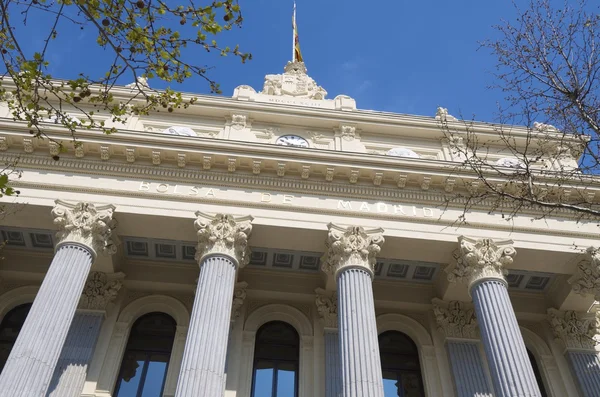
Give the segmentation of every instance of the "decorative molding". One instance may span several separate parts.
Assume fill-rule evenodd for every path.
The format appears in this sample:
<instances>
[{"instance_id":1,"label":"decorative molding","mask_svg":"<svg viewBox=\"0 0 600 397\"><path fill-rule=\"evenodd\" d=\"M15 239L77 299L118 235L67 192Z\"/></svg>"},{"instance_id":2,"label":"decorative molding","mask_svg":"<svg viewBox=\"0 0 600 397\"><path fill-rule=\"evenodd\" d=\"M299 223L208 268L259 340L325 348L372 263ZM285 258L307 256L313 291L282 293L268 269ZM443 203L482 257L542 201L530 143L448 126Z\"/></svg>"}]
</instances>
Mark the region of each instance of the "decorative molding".
<instances>
[{"instance_id":1,"label":"decorative molding","mask_svg":"<svg viewBox=\"0 0 600 397\"><path fill-rule=\"evenodd\" d=\"M594 296L596 300L600 300L600 249L593 247L588 247L584 253L585 257L577 266L577 272L567 281L571 285L574 292L581 295L585 295L589 294Z\"/></svg>"},{"instance_id":2,"label":"decorative molding","mask_svg":"<svg viewBox=\"0 0 600 397\"><path fill-rule=\"evenodd\" d=\"M512 240L496 241L489 239L473 239L463 236L458 237L459 247L459 252L456 259L456 263L447 266L445 270L448 274L448 281L453 282L461 281L467 283L470 289L474 282L485 279L499 279L506 283L504 276L507 272L505 266L511 264L516 253Z\"/></svg>"},{"instance_id":3,"label":"decorative molding","mask_svg":"<svg viewBox=\"0 0 600 397\"><path fill-rule=\"evenodd\" d=\"M439 299L432 299L434 313L439 330L444 333L447 338L478 339L477 323L472 305L468 305L467 303L458 301L451 301L447 302Z\"/></svg>"},{"instance_id":4,"label":"decorative molding","mask_svg":"<svg viewBox=\"0 0 600 397\"><path fill-rule=\"evenodd\" d=\"M262 162L261 160L254 160L253 163L252 170L253 174L257 175L260 174L261 170L261 166Z\"/></svg>"},{"instance_id":5,"label":"decorative molding","mask_svg":"<svg viewBox=\"0 0 600 397\"><path fill-rule=\"evenodd\" d=\"M397 187L400 188L405 188L408 176L405 174L398 174L396 178Z\"/></svg>"},{"instance_id":6,"label":"decorative molding","mask_svg":"<svg viewBox=\"0 0 600 397\"><path fill-rule=\"evenodd\" d=\"M234 172L236 171L237 163L237 158L228 158L228 172Z\"/></svg>"},{"instance_id":7,"label":"decorative molding","mask_svg":"<svg viewBox=\"0 0 600 397\"><path fill-rule=\"evenodd\" d=\"M76 159L77 158L83 158L85 154L84 146L83 143L79 142L77 144L76 142L74 149Z\"/></svg>"},{"instance_id":8,"label":"decorative molding","mask_svg":"<svg viewBox=\"0 0 600 397\"><path fill-rule=\"evenodd\" d=\"M177 164L179 168L185 168L186 164L186 154L184 153L178 153L177 158Z\"/></svg>"},{"instance_id":9,"label":"decorative molding","mask_svg":"<svg viewBox=\"0 0 600 397\"><path fill-rule=\"evenodd\" d=\"M333 181L334 177L335 168L331 167L329 167L326 169L326 173L325 177L326 181L330 182Z\"/></svg>"},{"instance_id":10,"label":"decorative molding","mask_svg":"<svg viewBox=\"0 0 600 397\"><path fill-rule=\"evenodd\" d=\"M100 154L101 160L106 161L108 161L110 158L110 154L109 147L107 146L101 146L100 149Z\"/></svg>"},{"instance_id":11,"label":"decorative molding","mask_svg":"<svg viewBox=\"0 0 600 397\"><path fill-rule=\"evenodd\" d=\"M326 247L325 254L322 259L322 269L325 273L337 276L340 270L347 268L361 268L367 270L373 278L376 259L376 255L381 251L381 246L384 242L383 229L381 228L366 230L360 226L342 227L329 222L328 226L329 232L325 243Z\"/></svg>"},{"instance_id":12,"label":"decorative molding","mask_svg":"<svg viewBox=\"0 0 600 397\"><path fill-rule=\"evenodd\" d=\"M309 165L302 165L301 174L302 179L308 179L310 176L311 166Z\"/></svg>"},{"instance_id":13,"label":"decorative molding","mask_svg":"<svg viewBox=\"0 0 600 397\"><path fill-rule=\"evenodd\" d=\"M432 178L428 176L424 176L421 185L421 189L424 190L429 190L431 184L431 180Z\"/></svg>"},{"instance_id":14,"label":"decorative molding","mask_svg":"<svg viewBox=\"0 0 600 397\"><path fill-rule=\"evenodd\" d=\"M160 151L152 151L151 157L152 159L152 164L155 165L160 165L161 163L161 155Z\"/></svg>"},{"instance_id":15,"label":"decorative molding","mask_svg":"<svg viewBox=\"0 0 600 397\"><path fill-rule=\"evenodd\" d=\"M122 273L107 274L102 272L92 271L89 276L83 290L81 298L79 302L78 309L89 310L100 310L105 311L110 303L114 301L119 291L122 287L122 279L126 276Z\"/></svg>"},{"instance_id":16,"label":"decorative molding","mask_svg":"<svg viewBox=\"0 0 600 397\"><path fill-rule=\"evenodd\" d=\"M132 163L135 162L136 157L135 148L126 148L126 160L128 163Z\"/></svg>"},{"instance_id":17,"label":"decorative molding","mask_svg":"<svg viewBox=\"0 0 600 397\"><path fill-rule=\"evenodd\" d=\"M206 155L202 157L203 161L203 169L206 170L210 170L212 165L212 156L208 156Z\"/></svg>"},{"instance_id":18,"label":"decorative molding","mask_svg":"<svg viewBox=\"0 0 600 397\"><path fill-rule=\"evenodd\" d=\"M600 313L578 313L574 311L561 311L551 308L548 311L548 318L553 332L557 340L561 341L566 349L572 349L595 350L595 346L600 342Z\"/></svg>"},{"instance_id":19,"label":"decorative molding","mask_svg":"<svg viewBox=\"0 0 600 397\"><path fill-rule=\"evenodd\" d=\"M233 114L231 117L231 127L237 130L245 129L248 125L247 121L247 117L246 115L238 114Z\"/></svg>"},{"instance_id":20,"label":"decorative molding","mask_svg":"<svg viewBox=\"0 0 600 397\"><path fill-rule=\"evenodd\" d=\"M277 176L279 177L281 177L285 176L286 168L286 163L280 162L279 162L277 166Z\"/></svg>"},{"instance_id":21,"label":"decorative molding","mask_svg":"<svg viewBox=\"0 0 600 397\"><path fill-rule=\"evenodd\" d=\"M241 314L240 310L243 305L245 300L247 296L247 292L248 282L238 282L235 286L232 304L231 317L231 322L235 322L235 321Z\"/></svg>"},{"instance_id":22,"label":"decorative molding","mask_svg":"<svg viewBox=\"0 0 600 397\"><path fill-rule=\"evenodd\" d=\"M116 253L116 244L113 240L112 232L116 225L116 220L112 218L115 208L112 204L96 206L92 203L80 202L75 204L56 199L56 204L52 211L52 215L54 218L54 223L60 230L56 234L57 246L65 243L72 242L84 245L93 250L95 255L98 251L107 254L112 254Z\"/></svg>"},{"instance_id":23,"label":"decorative molding","mask_svg":"<svg viewBox=\"0 0 600 397\"><path fill-rule=\"evenodd\" d=\"M240 268L248 264L250 257L250 251L247 242L249 236L252 230L252 216L234 217L230 215L222 214L211 215L198 211L196 214L197 218L194 224L197 231L198 243L196 253L196 259L200 265L204 256L212 254L226 254L236 261Z\"/></svg>"},{"instance_id":24,"label":"decorative molding","mask_svg":"<svg viewBox=\"0 0 600 397\"><path fill-rule=\"evenodd\" d=\"M315 291L316 293L316 297L315 304L316 302L317 311L323 324L326 329L338 329L338 323L337 319L338 313L338 309L337 296L335 292L329 292L319 288Z\"/></svg>"},{"instance_id":25,"label":"decorative molding","mask_svg":"<svg viewBox=\"0 0 600 397\"><path fill-rule=\"evenodd\" d=\"M49 148L49 152L51 156L58 156L60 152L60 144L54 141L50 141L48 142Z\"/></svg>"},{"instance_id":26,"label":"decorative molding","mask_svg":"<svg viewBox=\"0 0 600 397\"><path fill-rule=\"evenodd\" d=\"M25 153L33 153L34 150L33 143L32 139L28 138L24 138L23 141L23 148Z\"/></svg>"},{"instance_id":27,"label":"decorative molding","mask_svg":"<svg viewBox=\"0 0 600 397\"><path fill-rule=\"evenodd\" d=\"M352 141L358 138L356 127L352 125L347 125L341 124L339 128L340 134L340 135L344 140L348 141Z\"/></svg>"},{"instance_id":28,"label":"decorative molding","mask_svg":"<svg viewBox=\"0 0 600 397\"><path fill-rule=\"evenodd\" d=\"M8 150L9 147L7 138L5 137L0 137L0 151L4 151Z\"/></svg>"},{"instance_id":29,"label":"decorative molding","mask_svg":"<svg viewBox=\"0 0 600 397\"><path fill-rule=\"evenodd\" d=\"M447 178L445 182L444 187L445 192L450 193L452 193L454 189L456 181L456 179L454 178Z\"/></svg>"},{"instance_id":30,"label":"decorative molding","mask_svg":"<svg viewBox=\"0 0 600 397\"><path fill-rule=\"evenodd\" d=\"M358 181L360 175L360 171L358 170L351 170L350 173L349 178L349 182L352 184L356 184Z\"/></svg>"}]
</instances>

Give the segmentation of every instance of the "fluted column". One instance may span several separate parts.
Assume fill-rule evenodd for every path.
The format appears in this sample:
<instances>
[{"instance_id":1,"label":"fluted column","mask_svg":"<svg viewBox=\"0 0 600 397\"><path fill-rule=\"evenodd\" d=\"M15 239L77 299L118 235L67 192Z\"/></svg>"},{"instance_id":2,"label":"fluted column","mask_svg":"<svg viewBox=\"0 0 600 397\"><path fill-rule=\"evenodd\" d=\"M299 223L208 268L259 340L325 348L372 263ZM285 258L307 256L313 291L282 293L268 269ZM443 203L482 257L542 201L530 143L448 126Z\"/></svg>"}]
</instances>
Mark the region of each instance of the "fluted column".
<instances>
[{"instance_id":1,"label":"fluted column","mask_svg":"<svg viewBox=\"0 0 600 397\"><path fill-rule=\"evenodd\" d=\"M54 222L58 227L56 252L40 288L0 377L0 397L44 397L47 391L81 295L93 261L98 251L114 252L114 246L110 238L115 222L112 218L114 207L110 205L97 207L89 203L72 204L56 200L56 205L53 210Z\"/></svg>"},{"instance_id":2,"label":"fluted column","mask_svg":"<svg viewBox=\"0 0 600 397\"><path fill-rule=\"evenodd\" d=\"M381 229L366 230L361 227L349 227L345 228L329 223L329 231L326 243L327 252L323 262L323 270L335 277L337 283L338 301L338 322L342 380L342 397L383 397L383 385L372 286L374 271L375 257L384 241Z\"/></svg>"},{"instance_id":3,"label":"fluted column","mask_svg":"<svg viewBox=\"0 0 600 397\"><path fill-rule=\"evenodd\" d=\"M484 369L484 364L479 351L478 342L479 337L474 312L466 303L455 301L445 302L435 298L433 302L434 312L438 328L446 337L446 346L458 397L493 397Z\"/></svg>"},{"instance_id":4,"label":"fluted column","mask_svg":"<svg viewBox=\"0 0 600 397\"><path fill-rule=\"evenodd\" d=\"M190 325L176 391L176 397L212 396L217 397L223 396L225 388L225 365L236 273L237 268L246 265L249 259L247 240L252 228L250 216L238 218L228 215L219 214L212 216L197 211L196 227L198 238L196 257L200 267L200 275L192 312Z\"/></svg>"},{"instance_id":5,"label":"fluted column","mask_svg":"<svg viewBox=\"0 0 600 397\"><path fill-rule=\"evenodd\" d=\"M121 279L125 276L121 273L107 275L101 272L91 272L80 299L78 309L72 322L60 355L48 392L48 397L79 397L83 389L87 374L88 366L92 358L108 305L115 299L122 285Z\"/></svg>"},{"instance_id":6,"label":"fluted column","mask_svg":"<svg viewBox=\"0 0 600 397\"><path fill-rule=\"evenodd\" d=\"M548 317L551 327L556 338L562 345L565 349L565 354L573 372L577 380L580 391L583 397L597 397L600 393L600 354L595 348L600 337L600 314L586 313L579 313L572 311L566 311L562 312L554 309L548 309Z\"/></svg>"},{"instance_id":7,"label":"fluted column","mask_svg":"<svg viewBox=\"0 0 600 397\"><path fill-rule=\"evenodd\" d=\"M504 267L512 262L516 252L512 245L512 241L495 242L489 239L476 240L461 236L459 240L460 252L457 262L446 269L449 281L461 280L467 283L472 297L484 347L490 368L491 377L497 397L540 397L541 395L526 349L508 293L508 285L504 277Z\"/></svg>"},{"instance_id":8,"label":"fluted column","mask_svg":"<svg viewBox=\"0 0 600 397\"><path fill-rule=\"evenodd\" d=\"M316 304L318 312L324 327L325 372L325 397L338 397L342 395L342 379L340 353L340 346L337 313L337 297L335 292L328 292L321 289L316 289Z\"/></svg>"}]
</instances>

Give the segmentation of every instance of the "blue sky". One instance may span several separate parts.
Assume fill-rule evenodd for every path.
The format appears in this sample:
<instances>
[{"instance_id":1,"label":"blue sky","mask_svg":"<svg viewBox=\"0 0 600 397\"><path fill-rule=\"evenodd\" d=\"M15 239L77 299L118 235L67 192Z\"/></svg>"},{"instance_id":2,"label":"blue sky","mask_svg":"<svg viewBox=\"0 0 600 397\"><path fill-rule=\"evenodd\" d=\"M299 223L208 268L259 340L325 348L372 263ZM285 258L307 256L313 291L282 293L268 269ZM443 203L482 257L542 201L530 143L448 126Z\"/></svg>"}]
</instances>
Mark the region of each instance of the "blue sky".
<instances>
[{"instance_id":1,"label":"blue sky","mask_svg":"<svg viewBox=\"0 0 600 397\"><path fill-rule=\"evenodd\" d=\"M359 108L422 115L434 115L437 106L447 107L451 114L487 121L495 120L496 101L502 100L502 93L487 88L493 81L494 58L488 51L479 49L478 41L495 37L496 31L491 27L503 18L514 18L514 9L509 1L410 1L400 0L373 2L350 0L297 0L299 33L302 51L310 75L327 90L329 99L343 93L354 97ZM245 20L243 28L227 32L218 39L223 44L240 44L242 50L252 52L253 60L244 65L233 57L222 58L199 49L190 55L193 62L216 66L208 73L220 83L225 96L230 96L237 85L248 84L260 90L265 74L281 73L284 65L291 57L291 26L292 0L240 0ZM55 42L51 52L51 72L55 77L70 78L82 71L98 75L107 70L99 66L109 61L95 45L92 31L81 31L77 28L62 27L60 31L61 40ZM41 16L33 16L26 29L28 39L25 47L31 50L40 46L44 23ZM178 88L188 92L208 93L209 86L200 79L193 79ZM153 87L163 87L162 82L150 81Z\"/></svg>"}]
</instances>

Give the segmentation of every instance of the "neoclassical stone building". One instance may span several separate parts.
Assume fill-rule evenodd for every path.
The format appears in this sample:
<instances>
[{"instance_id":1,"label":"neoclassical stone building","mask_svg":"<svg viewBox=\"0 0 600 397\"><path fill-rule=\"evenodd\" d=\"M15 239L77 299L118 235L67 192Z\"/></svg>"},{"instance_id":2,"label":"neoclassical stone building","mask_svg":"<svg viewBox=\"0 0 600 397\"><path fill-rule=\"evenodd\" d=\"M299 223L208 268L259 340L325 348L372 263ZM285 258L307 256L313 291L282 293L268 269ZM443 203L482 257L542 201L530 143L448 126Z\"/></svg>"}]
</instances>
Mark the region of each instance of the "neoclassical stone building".
<instances>
[{"instance_id":1,"label":"neoclassical stone building","mask_svg":"<svg viewBox=\"0 0 600 397\"><path fill-rule=\"evenodd\" d=\"M130 118L112 137L88 129L78 133L79 145L72 144L69 133L49 119L44 128L50 139L34 140L25 125L12 121L5 103L0 105L0 159L17 160L23 176L14 183L22 193L17 199L3 199L10 212L1 222L0 231L4 245L0 267L0 397L197 397L491 397L600 397L600 362L596 345L599 325L594 298L600 294L600 256L597 224L577 222L568 212L538 221L535 213L523 213L507 223L482 203L471 211L468 225L455 226L463 207L441 206L445 194L477 185L468 171L457 171L459 139L445 140L439 122L459 124L442 108L434 118L361 110L352 98L342 95L327 100L325 90L308 77L303 63L289 63L282 75L267 75L261 92L247 86L237 87L232 98L200 96L189 109ZM492 145L488 160L509 171L515 161L503 147ZM494 127L481 123L472 127L482 140L494 141ZM516 142L524 142L528 131L516 127L511 131ZM577 159L565 155L558 166L576 166ZM115 88L116 97L128 100L130 88ZM55 162L60 140L69 149ZM545 144L556 138L547 132ZM584 188L573 184L571 194Z\"/></svg>"}]
</instances>

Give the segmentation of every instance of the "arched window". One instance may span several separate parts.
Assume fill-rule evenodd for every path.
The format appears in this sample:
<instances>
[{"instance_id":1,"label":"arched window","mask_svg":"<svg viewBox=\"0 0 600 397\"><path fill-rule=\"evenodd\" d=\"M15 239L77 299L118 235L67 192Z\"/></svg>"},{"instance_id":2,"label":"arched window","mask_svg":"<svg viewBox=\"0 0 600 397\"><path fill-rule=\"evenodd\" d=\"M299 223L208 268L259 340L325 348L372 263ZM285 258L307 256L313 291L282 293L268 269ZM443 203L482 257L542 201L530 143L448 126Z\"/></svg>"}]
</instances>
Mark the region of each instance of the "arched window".
<instances>
[{"instance_id":1,"label":"arched window","mask_svg":"<svg viewBox=\"0 0 600 397\"><path fill-rule=\"evenodd\" d=\"M0 373L4 367L16 340L32 305L31 303L26 303L28 304L19 305L8 312L3 319L0 325Z\"/></svg>"},{"instance_id":2,"label":"arched window","mask_svg":"<svg viewBox=\"0 0 600 397\"><path fill-rule=\"evenodd\" d=\"M406 335L397 331L388 331L379 335L379 344L384 386L384 397L425 397L420 366L418 350L414 342Z\"/></svg>"},{"instance_id":3,"label":"arched window","mask_svg":"<svg viewBox=\"0 0 600 397\"><path fill-rule=\"evenodd\" d=\"M114 397L158 397L162 395L176 330L176 321L168 315L163 313L150 313L141 317L133 324L125 351L117 382Z\"/></svg>"},{"instance_id":4,"label":"arched window","mask_svg":"<svg viewBox=\"0 0 600 397\"><path fill-rule=\"evenodd\" d=\"M279 321L273 321L263 325L256 333L252 385L252 397L298 397L299 350L299 336L296 330L289 324Z\"/></svg>"},{"instance_id":5,"label":"arched window","mask_svg":"<svg viewBox=\"0 0 600 397\"><path fill-rule=\"evenodd\" d=\"M533 369L536 380L541 392L541 397L547 397L548 395L545 390L544 384L543 382L541 373L536 359L532 352L528 349L527 348L527 352Z\"/></svg>"}]
</instances>

